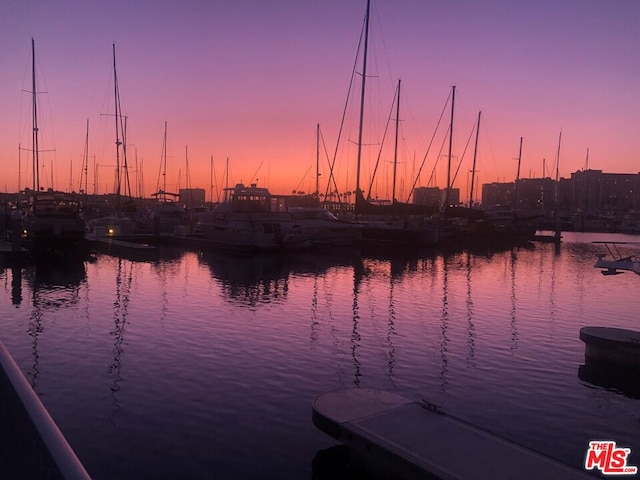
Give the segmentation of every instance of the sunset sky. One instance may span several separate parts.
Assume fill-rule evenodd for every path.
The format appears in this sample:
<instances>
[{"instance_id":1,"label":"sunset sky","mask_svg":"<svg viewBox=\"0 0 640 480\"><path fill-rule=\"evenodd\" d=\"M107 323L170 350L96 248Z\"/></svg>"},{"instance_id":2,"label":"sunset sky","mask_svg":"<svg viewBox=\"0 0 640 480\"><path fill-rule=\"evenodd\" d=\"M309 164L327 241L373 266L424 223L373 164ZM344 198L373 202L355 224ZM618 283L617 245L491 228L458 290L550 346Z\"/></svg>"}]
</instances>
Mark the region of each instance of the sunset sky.
<instances>
[{"instance_id":1,"label":"sunset sky","mask_svg":"<svg viewBox=\"0 0 640 480\"><path fill-rule=\"evenodd\" d=\"M89 193L110 193L114 187L115 145L112 48L115 42L121 103L127 122L128 164L135 193L150 196L159 186L165 121L167 125L167 191L190 187L206 189L208 201L226 182L228 157L228 184L256 182L276 193L315 190L317 123L324 141L320 163L320 192L325 192L329 171L327 156L333 160L354 63L361 72L361 57L356 57L367 0L248 0L222 1L113 0L109 2L5 0L0 4L0 189L10 193L31 184L31 38L35 41L39 105L41 185L63 190L79 189L89 119ZM397 195L403 202L415 180L453 85L456 89L452 162L462 162L454 184L466 199L473 154L472 130L478 114L482 110L477 165L479 183L515 180L519 143L523 136L521 177L531 177L554 176L559 136L562 131L559 171L562 178L582 168L587 167L613 173L640 172L640 1L634 0L540 0L533 2L506 0L372 0L368 80L360 187L368 190L398 79L402 79ZM357 127L360 77L356 77L334 168L340 192L355 189ZM444 140L451 115L448 106L416 185L446 186L447 146ZM395 128L391 125L371 192L373 197L389 198Z\"/></svg>"}]
</instances>

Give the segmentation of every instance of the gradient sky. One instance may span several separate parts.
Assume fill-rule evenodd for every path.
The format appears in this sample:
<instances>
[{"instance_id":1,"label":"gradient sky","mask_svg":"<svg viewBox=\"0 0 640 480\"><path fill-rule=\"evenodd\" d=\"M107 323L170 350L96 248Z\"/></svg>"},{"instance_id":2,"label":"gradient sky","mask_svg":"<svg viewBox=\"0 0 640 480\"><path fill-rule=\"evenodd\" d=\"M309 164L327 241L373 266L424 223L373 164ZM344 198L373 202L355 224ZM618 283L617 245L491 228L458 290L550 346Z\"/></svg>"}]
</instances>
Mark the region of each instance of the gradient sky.
<instances>
[{"instance_id":1,"label":"gradient sky","mask_svg":"<svg viewBox=\"0 0 640 480\"><path fill-rule=\"evenodd\" d=\"M31 38L35 39L40 110L40 145L40 153L42 185L78 190L89 118L90 193L94 192L93 164L98 164L98 194L113 191L115 150L113 83L112 46L115 42L122 108L128 119L128 160L134 185L136 157L147 197L158 188L165 120L167 124L167 190L197 186L211 192L211 156L216 186L223 186L227 157L229 183L257 181L275 193L315 190L316 124L320 126L328 154L332 159L363 23L366 0L333 0L135 1L113 0L109 2L5 0L0 4L0 105L0 189L11 192L26 185L31 184L30 153L17 148L30 149L31 136L31 76ZM368 91L361 186L367 190L398 78L402 80L397 197L405 201L453 85L456 89L453 160L460 159L478 114L482 110L477 166L479 182L512 181L516 176L519 141L523 137L521 177L542 177L543 164L554 177L559 135L561 131L560 177L584 168L589 150L588 167L608 172L636 173L640 172L640 5L637 0L494 0L484 1L372 0ZM352 95L334 169L340 191L355 189L358 86ZM446 185L446 149L440 153L446 126L440 128L417 185ZM385 148L372 194L382 199L390 196L392 148ZM465 195L472 159L473 139L454 185ZM329 170L323 152L320 190L325 191ZM394 130L387 139L392 147Z\"/></svg>"}]
</instances>

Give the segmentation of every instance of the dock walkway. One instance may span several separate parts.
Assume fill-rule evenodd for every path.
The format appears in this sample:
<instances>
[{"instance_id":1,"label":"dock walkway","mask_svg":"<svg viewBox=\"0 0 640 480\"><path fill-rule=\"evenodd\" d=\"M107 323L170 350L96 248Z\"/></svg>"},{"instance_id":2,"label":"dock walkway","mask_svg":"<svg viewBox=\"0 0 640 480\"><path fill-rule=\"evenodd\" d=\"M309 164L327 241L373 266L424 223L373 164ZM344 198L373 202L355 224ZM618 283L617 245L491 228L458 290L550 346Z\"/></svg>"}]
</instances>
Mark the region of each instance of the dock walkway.
<instances>
[{"instance_id":1,"label":"dock walkway","mask_svg":"<svg viewBox=\"0 0 640 480\"><path fill-rule=\"evenodd\" d=\"M332 437L345 443L364 465L364 469L378 478L469 480L496 479L534 479L575 480L595 477L588 472L579 470L443 413L433 406L413 401L397 394L380 390L361 388L334 390L319 396L313 401L312 416L314 425Z\"/></svg>"}]
</instances>

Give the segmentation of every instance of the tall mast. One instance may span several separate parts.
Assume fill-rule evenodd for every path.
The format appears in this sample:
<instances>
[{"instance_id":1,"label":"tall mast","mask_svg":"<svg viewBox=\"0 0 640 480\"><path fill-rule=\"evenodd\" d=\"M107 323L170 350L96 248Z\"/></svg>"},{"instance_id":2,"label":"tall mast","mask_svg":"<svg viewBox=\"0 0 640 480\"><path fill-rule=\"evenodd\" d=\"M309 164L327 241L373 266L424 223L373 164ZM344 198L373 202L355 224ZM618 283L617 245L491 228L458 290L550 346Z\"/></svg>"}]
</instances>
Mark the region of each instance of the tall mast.
<instances>
[{"instance_id":1,"label":"tall mast","mask_svg":"<svg viewBox=\"0 0 640 480\"><path fill-rule=\"evenodd\" d=\"M559 168L560 150L561 144L562 132L560 132L559 137L557 155L556 164L555 187L555 226L556 228L554 237L557 244L561 241L561 224L559 210Z\"/></svg>"},{"instance_id":2,"label":"tall mast","mask_svg":"<svg viewBox=\"0 0 640 480\"><path fill-rule=\"evenodd\" d=\"M139 198L143 197L142 192L142 177L141 166L139 166L137 151L137 147L135 150L135 160L136 182L136 189L135 196Z\"/></svg>"},{"instance_id":3,"label":"tall mast","mask_svg":"<svg viewBox=\"0 0 640 480\"><path fill-rule=\"evenodd\" d=\"M315 194L316 198L319 198L319 175L320 177L319 168L320 145L320 126L318 122L316 132L316 175Z\"/></svg>"},{"instance_id":4,"label":"tall mast","mask_svg":"<svg viewBox=\"0 0 640 480\"><path fill-rule=\"evenodd\" d=\"M586 153L585 165L584 170L589 170L589 148L587 148Z\"/></svg>"},{"instance_id":5,"label":"tall mast","mask_svg":"<svg viewBox=\"0 0 640 480\"><path fill-rule=\"evenodd\" d=\"M194 200L193 196L194 196L192 187L191 182L189 165L188 156L188 147L189 146L185 145L185 169L186 179L185 183L186 187L189 191L189 196L190 206L194 206ZM179 194L179 188L178 191Z\"/></svg>"},{"instance_id":6,"label":"tall mast","mask_svg":"<svg viewBox=\"0 0 640 480\"><path fill-rule=\"evenodd\" d=\"M364 44L363 65L362 73L361 92L360 114L359 123L357 158L356 187L356 192L361 194L360 185L360 173L362 149L362 141L364 114L365 93L367 60L367 59L369 24L370 0L367 0L365 19Z\"/></svg>"},{"instance_id":7,"label":"tall mast","mask_svg":"<svg viewBox=\"0 0 640 480\"><path fill-rule=\"evenodd\" d=\"M36 77L35 70L35 42L32 37L32 124L33 128L32 135L33 173L32 186L34 191L39 191L40 187L39 176L39 161L38 154L39 150L38 141L37 103Z\"/></svg>"},{"instance_id":8,"label":"tall mast","mask_svg":"<svg viewBox=\"0 0 640 480\"><path fill-rule=\"evenodd\" d=\"M116 152L116 193L119 203L119 198L121 190L120 171L120 147L122 143L120 139L120 122L119 99L119 93L117 76L115 42L112 46L113 54L114 85L115 118Z\"/></svg>"},{"instance_id":9,"label":"tall mast","mask_svg":"<svg viewBox=\"0 0 640 480\"><path fill-rule=\"evenodd\" d=\"M447 211L449 206L449 202L451 185L451 179L450 181L451 173L452 150L453 130L454 114L455 94L456 86L454 85L452 89L451 115L449 133L449 149L448 156L447 179L447 185L445 193L445 197L444 206L445 218L447 215Z\"/></svg>"},{"instance_id":10,"label":"tall mast","mask_svg":"<svg viewBox=\"0 0 640 480\"><path fill-rule=\"evenodd\" d=\"M213 155L211 155L210 158L210 180L210 201L212 205L213 203Z\"/></svg>"},{"instance_id":11,"label":"tall mast","mask_svg":"<svg viewBox=\"0 0 640 480\"><path fill-rule=\"evenodd\" d=\"M559 195L558 187L559 179L559 164L560 154L561 140L562 134L560 131L559 137L557 153L556 165L555 184L555 196L556 210L558 209Z\"/></svg>"},{"instance_id":12,"label":"tall mast","mask_svg":"<svg viewBox=\"0 0 640 480\"><path fill-rule=\"evenodd\" d=\"M474 185L476 169L476 163L478 146L478 142L480 125L481 115L481 111L479 111L478 116L476 131L476 137L475 141L474 154L472 166L472 175L471 182L469 203L469 207L472 208L473 204L474 192Z\"/></svg>"},{"instance_id":13,"label":"tall mast","mask_svg":"<svg viewBox=\"0 0 640 480\"><path fill-rule=\"evenodd\" d=\"M521 161L521 157L523 141L523 137L520 138L520 142L517 172L515 184L515 188L514 215L514 219L516 216L516 212L519 200L519 180Z\"/></svg>"},{"instance_id":14,"label":"tall mast","mask_svg":"<svg viewBox=\"0 0 640 480\"><path fill-rule=\"evenodd\" d=\"M22 191L21 190L21 146L19 142L18 151L18 192Z\"/></svg>"},{"instance_id":15,"label":"tall mast","mask_svg":"<svg viewBox=\"0 0 640 480\"><path fill-rule=\"evenodd\" d=\"M397 158L398 144L399 121L400 103L400 99L401 81L399 78L398 82L397 93L396 116L395 135L394 158L393 174L392 189L392 203L395 203L396 199L396 193L395 195L396 187Z\"/></svg>"},{"instance_id":16,"label":"tall mast","mask_svg":"<svg viewBox=\"0 0 640 480\"><path fill-rule=\"evenodd\" d=\"M81 172L81 176L80 180L79 191L83 191L83 175L84 177L84 189L85 195L88 195L88 166L89 156L88 152L89 138L89 119L87 119L86 124L86 131L84 151L83 160L83 164Z\"/></svg>"},{"instance_id":17,"label":"tall mast","mask_svg":"<svg viewBox=\"0 0 640 480\"><path fill-rule=\"evenodd\" d=\"M162 192L166 194L166 174L167 152L167 121L165 121L164 135L163 144L163 156L162 160L163 164L163 170L162 174L163 178Z\"/></svg>"}]
</instances>

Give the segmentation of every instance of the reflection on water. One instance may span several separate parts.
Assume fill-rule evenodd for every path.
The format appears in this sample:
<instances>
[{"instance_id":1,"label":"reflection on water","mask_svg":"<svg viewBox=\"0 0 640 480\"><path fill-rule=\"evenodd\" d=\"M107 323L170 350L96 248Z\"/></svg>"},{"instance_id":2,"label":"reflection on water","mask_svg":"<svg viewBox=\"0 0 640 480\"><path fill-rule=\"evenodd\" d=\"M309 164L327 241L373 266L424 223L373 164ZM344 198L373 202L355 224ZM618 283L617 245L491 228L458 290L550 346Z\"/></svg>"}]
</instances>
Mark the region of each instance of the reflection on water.
<instances>
[{"instance_id":1,"label":"reflection on water","mask_svg":"<svg viewBox=\"0 0 640 480\"><path fill-rule=\"evenodd\" d=\"M352 328L350 337L351 343L351 356L353 361L354 371L354 378L353 382L355 386L360 386L361 368L361 364L358 358L358 354L357 352L361 338L358 329L359 322L360 318L359 313L359 307L358 300L360 293L361 284L365 275L364 265L360 262L359 262L354 265L353 274L353 291L352 310L353 314L352 321Z\"/></svg>"},{"instance_id":2,"label":"reflection on water","mask_svg":"<svg viewBox=\"0 0 640 480\"><path fill-rule=\"evenodd\" d=\"M125 338L125 332L128 320L128 308L133 278L132 272L133 268L133 263L129 261L118 259L116 267L115 298L113 305L113 316L114 328L109 332L113 339L113 360L107 369L107 373L113 380L111 388L111 396L114 408L109 420L114 423L116 417L120 411L120 405L116 394L121 389L122 375L122 357L124 352Z\"/></svg>"},{"instance_id":3,"label":"reflection on water","mask_svg":"<svg viewBox=\"0 0 640 480\"><path fill-rule=\"evenodd\" d=\"M395 329L396 314L394 300L394 289L395 277L393 273L390 277L389 298L389 313L388 328L386 338L386 342L388 350L388 368L387 377L393 385L393 381L395 358L395 349L393 341L396 334Z\"/></svg>"},{"instance_id":4,"label":"reflection on water","mask_svg":"<svg viewBox=\"0 0 640 480\"><path fill-rule=\"evenodd\" d=\"M48 310L59 310L77 305L79 298L80 285L86 281L86 270L82 259L72 258L68 262L60 263L60 261L41 261L25 269L25 279L31 291L31 310L26 331L31 338L31 344L32 362L31 367L26 373L32 387L36 390L37 380L40 373L40 364L39 341L45 329L44 312ZM14 265L12 269L12 303L16 306L20 305L22 298L22 266Z\"/></svg>"},{"instance_id":5,"label":"reflection on water","mask_svg":"<svg viewBox=\"0 0 640 480\"><path fill-rule=\"evenodd\" d=\"M584 363L578 367L578 376L580 380L584 382L587 387L603 388L610 391L627 396L633 399L640 399L640 373L638 369L628 368L622 368L618 365L604 362L593 359L589 357L585 357Z\"/></svg>"},{"instance_id":6,"label":"reflection on water","mask_svg":"<svg viewBox=\"0 0 640 480\"><path fill-rule=\"evenodd\" d=\"M11 267L11 295L12 305L16 306L20 305L22 301L22 267L18 264Z\"/></svg>"},{"instance_id":7,"label":"reflection on water","mask_svg":"<svg viewBox=\"0 0 640 480\"><path fill-rule=\"evenodd\" d=\"M466 297L467 317L467 326L468 338L467 342L468 348L468 353L466 357L466 361L470 367L475 367L475 347L476 337L474 321L474 306L472 290L472 261L470 253L467 252L465 261L466 267L467 299Z\"/></svg>"},{"instance_id":8,"label":"reflection on water","mask_svg":"<svg viewBox=\"0 0 640 480\"><path fill-rule=\"evenodd\" d=\"M511 296L510 294L511 302L511 349L516 351L518 344L517 315L516 308L517 310L516 281L516 274L517 252L513 249L510 255L511 289Z\"/></svg>"},{"instance_id":9,"label":"reflection on water","mask_svg":"<svg viewBox=\"0 0 640 480\"><path fill-rule=\"evenodd\" d=\"M579 467L589 438L607 437L640 451L637 381L610 384L612 376L584 364L584 346L577 335L581 326L598 324L637 329L638 277L630 274L604 278L593 266L598 247L587 242L517 247L499 250L381 254L350 249L331 252L236 258L212 253L178 252L143 263L101 255L68 271L39 265L9 266L0 272L5 304L0 322L3 339L95 479L188 478L258 478L307 478L334 441L315 429L310 420L311 399L324 391L347 386L383 388L441 405L444 411Z\"/></svg>"},{"instance_id":10,"label":"reflection on water","mask_svg":"<svg viewBox=\"0 0 640 480\"><path fill-rule=\"evenodd\" d=\"M291 275L320 275L324 273L330 268L340 265L349 265L359 257L359 251L348 248L343 248L335 251L315 252L303 252L263 253L249 256L209 252L201 252L200 261L210 269L212 276L220 282L222 296L230 303L254 308L259 305L272 303L281 304L286 302L289 289L289 279Z\"/></svg>"},{"instance_id":11,"label":"reflection on water","mask_svg":"<svg viewBox=\"0 0 640 480\"><path fill-rule=\"evenodd\" d=\"M286 301L288 290L288 282L290 270L295 264L288 261L287 257L280 255L270 256L265 254L248 257L225 256L217 254L207 253L202 255L202 261L211 269L212 275L221 282L223 296L228 302L252 308L261 303L282 303Z\"/></svg>"}]
</instances>

